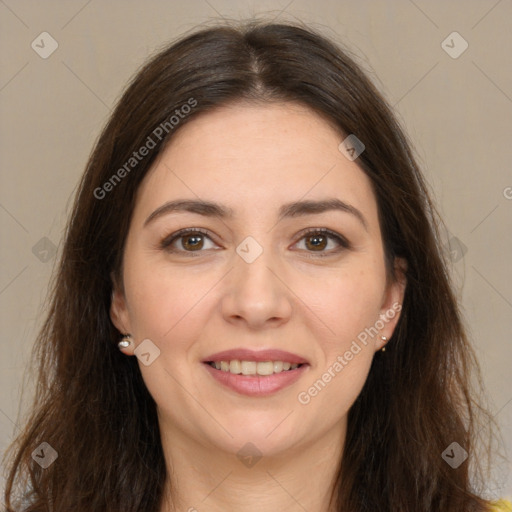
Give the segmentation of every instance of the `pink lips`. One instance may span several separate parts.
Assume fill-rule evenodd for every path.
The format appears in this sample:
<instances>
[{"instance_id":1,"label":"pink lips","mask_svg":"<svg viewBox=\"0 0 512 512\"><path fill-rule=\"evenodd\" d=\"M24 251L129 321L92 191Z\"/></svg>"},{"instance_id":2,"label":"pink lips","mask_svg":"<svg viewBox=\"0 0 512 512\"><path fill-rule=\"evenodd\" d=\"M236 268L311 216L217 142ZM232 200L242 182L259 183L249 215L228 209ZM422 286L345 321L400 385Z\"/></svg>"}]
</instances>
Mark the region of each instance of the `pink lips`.
<instances>
[{"instance_id":1,"label":"pink lips","mask_svg":"<svg viewBox=\"0 0 512 512\"><path fill-rule=\"evenodd\" d=\"M240 394L249 396L260 397L267 396L277 392L291 385L298 380L309 367L307 360L295 354L286 351L270 349L268 350L254 351L247 349L234 349L213 354L207 357L204 361L204 367L209 374L218 382L224 386ZM261 362L270 361L281 361L300 364L298 368L266 376L253 375L249 376L245 376L241 374L234 374L216 369L209 364L209 362L231 361L236 359L241 360Z\"/></svg>"},{"instance_id":2,"label":"pink lips","mask_svg":"<svg viewBox=\"0 0 512 512\"><path fill-rule=\"evenodd\" d=\"M281 361L300 364L307 363L307 360L295 354L281 350L271 349L258 351L254 351L249 349L236 349L228 350L216 353L204 359L204 362L215 362L236 360L244 360L260 362L271 361Z\"/></svg>"}]
</instances>

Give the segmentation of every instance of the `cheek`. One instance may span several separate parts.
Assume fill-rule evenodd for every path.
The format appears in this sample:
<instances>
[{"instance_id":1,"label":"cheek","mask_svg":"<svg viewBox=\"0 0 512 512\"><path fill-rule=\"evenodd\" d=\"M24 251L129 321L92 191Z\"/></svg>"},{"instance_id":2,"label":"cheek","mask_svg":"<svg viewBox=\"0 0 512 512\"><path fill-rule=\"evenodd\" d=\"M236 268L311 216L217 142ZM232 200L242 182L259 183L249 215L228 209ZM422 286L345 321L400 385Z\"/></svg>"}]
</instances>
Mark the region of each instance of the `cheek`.
<instances>
[{"instance_id":1,"label":"cheek","mask_svg":"<svg viewBox=\"0 0 512 512\"><path fill-rule=\"evenodd\" d=\"M315 312L317 317L328 329L324 339L326 351L339 351L350 345L351 341L367 328L373 326L379 317L385 285L385 274L378 264L373 267L364 267L348 266L335 274L331 274L328 279L322 280L323 286L308 290L304 288L302 292L303 296L307 297L307 303Z\"/></svg>"},{"instance_id":2,"label":"cheek","mask_svg":"<svg viewBox=\"0 0 512 512\"><path fill-rule=\"evenodd\" d=\"M317 303L316 312L329 328L326 335L317 337L317 358L318 364L311 368L311 375L297 397L299 403L308 408L313 416L322 414L327 424L339 421L345 416L364 386L374 355L374 344L378 335L371 329L379 318L382 294L380 286L376 286L378 275L361 275L353 273L341 276L336 280L330 282L324 293L311 298Z\"/></svg>"},{"instance_id":3,"label":"cheek","mask_svg":"<svg viewBox=\"0 0 512 512\"><path fill-rule=\"evenodd\" d=\"M333 332L323 339L321 349L323 357L320 365L313 370L309 385L298 398L300 403L304 405L311 404L315 410L322 411L330 417L332 421L336 421L347 413L361 391L367 378L374 354L374 343L379 335L374 327L379 318L385 286L385 267L376 260L371 265L354 265L330 280L324 294L316 294L315 299L320 306L319 313Z\"/></svg>"},{"instance_id":4,"label":"cheek","mask_svg":"<svg viewBox=\"0 0 512 512\"><path fill-rule=\"evenodd\" d=\"M186 324L192 330L196 324L200 329L200 322L195 322L194 317L199 311L202 300L214 284L204 273L198 272L194 269L174 269L157 264L151 263L150 259L144 260L142 256L127 262L125 277L126 294L129 299L129 309L133 333L138 337L154 338L162 342L166 339L173 338L175 333Z\"/></svg>"},{"instance_id":5,"label":"cheek","mask_svg":"<svg viewBox=\"0 0 512 512\"><path fill-rule=\"evenodd\" d=\"M314 376L305 388L298 394L297 399L302 406L310 409L312 417L322 416L326 425L332 425L344 418L358 397L366 381L372 361L373 351L367 346L360 345L357 350L353 347L337 355L332 362L325 367L319 374Z\"/></svg>"}]
</instances>

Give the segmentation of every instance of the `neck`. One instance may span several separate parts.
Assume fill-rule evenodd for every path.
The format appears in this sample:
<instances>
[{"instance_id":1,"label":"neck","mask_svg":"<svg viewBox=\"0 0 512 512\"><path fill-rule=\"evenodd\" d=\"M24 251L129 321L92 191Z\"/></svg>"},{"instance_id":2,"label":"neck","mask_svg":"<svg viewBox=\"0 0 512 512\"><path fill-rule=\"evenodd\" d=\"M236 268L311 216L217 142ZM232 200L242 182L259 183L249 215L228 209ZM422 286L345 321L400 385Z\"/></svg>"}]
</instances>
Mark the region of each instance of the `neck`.
<instances>
[{"instance_id":1,"label":"neck","mask_svg":"<svg viewBox=\"0 0 512 512\"><path fill-rule=\"evenodd\" d=\"M263 510L279 510L283 512L335 512L330 502L341 458L345 433L345 425L337 427L324 435L321 439L282 451L274 450L273 455L266 455L258 459L246 449L247 455L243 456L190 438L181 432L167 426L161 420L162 444L169 475L160 512L259 512Z\"/></svg>"}]
</instances>

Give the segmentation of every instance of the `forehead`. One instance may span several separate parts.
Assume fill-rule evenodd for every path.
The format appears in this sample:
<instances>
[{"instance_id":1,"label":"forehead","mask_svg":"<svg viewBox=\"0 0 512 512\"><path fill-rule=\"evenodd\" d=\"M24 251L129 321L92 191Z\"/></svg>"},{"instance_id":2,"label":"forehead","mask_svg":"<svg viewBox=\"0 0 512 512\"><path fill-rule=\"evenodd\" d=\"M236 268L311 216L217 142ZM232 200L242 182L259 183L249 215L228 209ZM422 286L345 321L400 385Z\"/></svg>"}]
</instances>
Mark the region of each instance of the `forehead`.
<instances>
[{"instance_id":1,"label":"forehead","mask_svg":"<svg viewBox=\"0 0 512 512\"><path fill-rule=\"evenodd\" d=\"M354 161L349 160L337 149L345 136L330 123L309 108L298 104L287 103L258 105L234 104L201 114L180 128L143 181L138 194L138 209L149 213L150 209L174 198L200 198L226 204L236 212L249 211L261 213L272 208L277 210L281 204L302 199L322 199L326 197L337 197L365 211L369 217L376 216L376 204L369 178Z\"/></svg>"}]
</instances>

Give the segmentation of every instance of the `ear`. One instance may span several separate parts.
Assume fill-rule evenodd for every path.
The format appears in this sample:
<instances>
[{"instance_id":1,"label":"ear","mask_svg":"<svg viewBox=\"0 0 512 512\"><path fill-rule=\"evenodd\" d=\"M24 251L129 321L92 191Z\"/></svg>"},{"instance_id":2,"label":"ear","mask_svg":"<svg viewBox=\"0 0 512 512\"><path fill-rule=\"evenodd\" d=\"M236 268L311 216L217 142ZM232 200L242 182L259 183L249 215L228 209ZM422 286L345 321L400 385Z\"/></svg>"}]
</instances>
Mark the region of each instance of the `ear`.
<instances>
[{"instance_id":1,"label":"ear","mask_svg":"<svg viewBox=\"0 0 512 512\"><path fill-rule=\"evenodd\" d=\"M119 285L114 275L111 275L111 279L113 284L113 289L111 298L110 317L116 328L123 334L128 334L132 332L128 309L123 287ZM120 350L127 355L132 355L135 348L132 343L130 347Z\"/></svg>"},{"instance_id":2,"label":"ear","mask_svg":"<svg viewBox=\"0 0 512 512\"><path fill-rule=\"evenodd\" d=\"M394 275L389 277L384 295L379 318L384 325L380 332L380 336L384 336L389 340L392 336L398 322L402 308L403 301L407 282L406 281L407 261L402 258L395 258L394 265ZM380 350L387 342L379 338L376 343L376 350Z\"/></svg>"}]
</instances>

